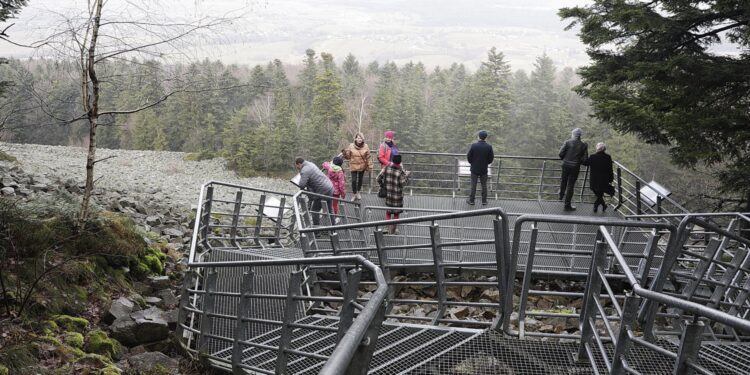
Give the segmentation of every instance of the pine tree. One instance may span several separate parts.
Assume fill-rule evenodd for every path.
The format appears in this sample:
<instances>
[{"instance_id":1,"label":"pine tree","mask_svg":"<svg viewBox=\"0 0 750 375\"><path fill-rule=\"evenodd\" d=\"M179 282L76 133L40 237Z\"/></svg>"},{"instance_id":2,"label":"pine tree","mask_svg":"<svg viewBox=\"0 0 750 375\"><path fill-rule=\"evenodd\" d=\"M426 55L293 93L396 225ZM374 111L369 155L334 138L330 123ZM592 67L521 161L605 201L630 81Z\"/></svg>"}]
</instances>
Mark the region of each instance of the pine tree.
<instances>
[{"instance_id":1,"label":"pine tree","mask_svg":"<svg viewBox=\"0 0 750 375\"><path fill-rule=\"evenodd\" d=\"M336 73L336 68L333 62L333 56L327 53L321 53L323 64L322 69L315 78L313 107L312 108L312 127L313 133L308 134L307 142L313 142L311 157L315 160L325 160L329 159L338 152L341 135L340 126L343 122L345 117L344 108L341 92L341 82Z\"/></svg>"}]
</instances>

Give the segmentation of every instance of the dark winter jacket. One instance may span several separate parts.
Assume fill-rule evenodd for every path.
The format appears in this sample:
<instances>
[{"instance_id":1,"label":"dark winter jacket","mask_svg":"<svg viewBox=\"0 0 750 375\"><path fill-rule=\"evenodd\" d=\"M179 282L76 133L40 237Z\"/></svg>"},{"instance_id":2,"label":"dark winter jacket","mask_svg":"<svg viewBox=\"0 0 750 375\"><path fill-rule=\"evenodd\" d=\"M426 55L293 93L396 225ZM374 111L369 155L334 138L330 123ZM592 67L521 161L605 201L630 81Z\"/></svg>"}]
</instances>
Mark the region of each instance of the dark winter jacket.
<instances>
[{"instance_id":1,"label":"dark winter jacket","mask_svg":"<svg viewBox=\"0 0 750 375\"><path fill-rule=\"evenodd\" d=\"M590 189L596 192L604 192L608 190L610 184L614 178L612 157L603 151L600 151L590 156L585 164L589 166Z\"/></svg>"},{"instance_id":2,"label":"dark winter jacket","mask_svg":"<svg viewBox=\"0 0 750 375\"><path fill-rule=\"evenodd\" d=\"M480 140L473 144L472 144L467 154L467 159L471 166L470 170L472 174L479 175L488 175L488 166L493 162L494 156L493 147L484 140Z\"/></svg>"},{"instance_id":3,"label":"dark winter jacket","mask_svg":"<svg viewBox=\"0 0 750 375\"><path fill-rule=\"evenodd\" d=\"M301 178L299 183L299 187L318 194L332 196L334 191L333 185L328 177L314 164L306 160L302 165L299 173Z\"/></svg>"},{"instance_id":4,"label":"dark winter jacket","mask_svg":"<svg viewBox=\"0 0 750 375\"><path fill-rule=\"evenodd\" d=\"M580 140L580 138L573 138L565 141L560 150L559 155L563 162L563 165L569 167L578 167L586 161L588 157L588 145Z\"/></svg>"},{"instance_id":5,"label":"dark winter jacket","mask_svg":"<svg viewBox=\"0 0 750 375\"><path fill-rule=\"evenodd\" d=\"M388 164L385 168L377 177L377 181L381 186L385 186L387 193L385 200L386 207L403 207L403 200L404 196L403 189L408 181L408 175L403 169L400 164Z\"/></svg>"}]
</instances>

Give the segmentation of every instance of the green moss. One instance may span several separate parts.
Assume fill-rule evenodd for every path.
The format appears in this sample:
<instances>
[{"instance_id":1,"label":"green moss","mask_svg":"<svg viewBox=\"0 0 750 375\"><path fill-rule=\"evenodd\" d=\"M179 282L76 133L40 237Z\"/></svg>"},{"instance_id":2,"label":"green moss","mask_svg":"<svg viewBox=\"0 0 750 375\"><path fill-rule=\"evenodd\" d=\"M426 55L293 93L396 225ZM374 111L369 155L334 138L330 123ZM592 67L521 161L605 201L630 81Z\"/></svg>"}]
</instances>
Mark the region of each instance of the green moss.
<instances>
[{"instance_id":1,"label":"green moss","mask_svg":"<svg viewBox=\"0 0 750 375\"><path fill-rule=\"evenodd\" d=\"M54 321L48 320L47 321L43 321L40 325L39 329L43 334L48 335L52 334L58 331L59 327Z\"/></svg>"},{"instance_id":2,"label":"green moss","mask_svg":"<svg viewBox=\"0 0 750 375\"><path fill-rule=\"evenodd\" d=\"M9 347L1 351L0 352L0 362L9 369L11 373L16 373L16 372L31 366L37 363L39 358L39 349L37 343L27 343Z\"/></svg>"},{"instance_id":3,"label":"green moss","mask_svg":"<svg viewBox=\"0 0 750 375\"><path fill-rule=\"evenodd\" d=\"M172 372L167 368L161 365L158 364L154 366L154 367L143 373L143 375L170 375Z\"/></svg>"},{"instance_id":4,"label":"green moss","mask_svg":"<svg viewBox=\"0 0 750 375\"><path fill-rule=\"evenodd\" d=\"M199 161L212 159L216 157L216 156L213 152L204 150L196 153L190 153L186 154L183 158L183 160L188 161Z\"/></svg>"},{"instance_id":5,"label":"green moss","mask_svg":"<svg viewBox=\"0 0 750 375\"><path fill-rule=\"evenodd\" d=\"M159 274L163 273L163 266L161 261L158 256L152 255L147 255L143 258L143 262L147 267L151 273Z\"/></svg>"},{"instance_id":6,"label":"green moss","mask_svg":"<svg viewBox=\"0 0 750 375\"><path fill-rule=\"evenodd\" d=\"M84 336L81 334L77 332L68 332L64 335L63 339L65 344L75 348L83 348L84 340Z\"/></svg>"},{"instance_id":7,"label":"green moss","mask_svg":"<svg viewBox=\"0 0 750 375\"><path fill-rule=\"evenodd\" d=\"M0 375L9 375L10 371L7 367L2 364L0 364Z\"/></svg>"},{"instance_id":8,"label":"green moss","mask_svg":"<svg viewBox=\"0 0 750 375\"><path fill-rule=\"evenodd\" d=\"M98 375L120 375L121 373L116 367L112 366L107 366L100 371L99 370Z\"/></svg>"},{"instance_id":9,"label":"green moss","mask_svg":"<svg viewBox=\"0 0 750 375\"><path fill-rule=\"evenodd\" d=\"M257 221L257 218L255 217L248 217L244 219L244 224L247 226L252 226L256 225Z\"/></svg>"},{"instance_id":10,"label":"green moss","mask_svg":"<svg viewBox=\"0 0 750 375\"><path fill-rule=\"evenodd\" d=\"M84 350L89 353L99 354L118 361L122 356L124 351L122 345L117 340L109 338L105 332L101 330L95 330L90 333Z\"/></svg>"},{"instance_id":11,"label":"green moss","mask_svg":"<svg viewBox=\"0 0 750 375\"><path fill-rule=\"evenodd\" d=\"M112 361L107 357L102 355L89 353L80 358L75 361L75 363L81 365L101 369L108 367L112 365Z\"/></svg>"},{"instance_id":12,"label":"green moss","mask_svg":"<svg viewBox=\"0 0 750 375\"><path fill-rule=\"evenodd\" d=\"M0 150L0 161L6 161L13 162L17 162L17 158L5 152ZM2 375L2 372L0 372L0 375Z\"/></svg>"},{"instance_id":13,"label":"green moss","mask_svg":"<svg viewBox=\"0 0 750 375\"><path fill-rule=\"evenodd\" d=\"M63 328L68 331L83 332L85 331L89 324L87 320L79 317L75 317L67 315L58 315L53 317L53 321Z\"/></svg>"}]
</instances>

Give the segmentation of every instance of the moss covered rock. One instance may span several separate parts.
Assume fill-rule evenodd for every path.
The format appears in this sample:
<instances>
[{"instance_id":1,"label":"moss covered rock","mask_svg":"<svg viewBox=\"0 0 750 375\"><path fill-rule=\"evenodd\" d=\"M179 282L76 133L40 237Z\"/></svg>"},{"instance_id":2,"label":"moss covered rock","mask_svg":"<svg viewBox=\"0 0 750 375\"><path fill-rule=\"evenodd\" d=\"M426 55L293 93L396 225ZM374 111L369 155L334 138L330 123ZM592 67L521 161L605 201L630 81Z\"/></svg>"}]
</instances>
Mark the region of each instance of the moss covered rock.
<instances>
[{"instance_id":1,"label":"moss covered rock","mask_svg":"<svg viewBox=\"0 0 750 375\"><path fill-rule=\"evenodd\" d=\"M59 326L64 328L67 331L72 331L82 333L88 328L89 324L87 320L83 318L66 315L58 315L53 317L53 321Z\"/></svg>"},{"instance_id":2,"label":"moss covered rock","mask_svg":"<svg viewBox=\"0 0 750 375\"><path fill-rule=\"evenodd\" d=\"M84 337L81 333L75 332L68 332L64 334L63 339L64 343L69 346L80 349L83 348L84 341Z\"/></svg>"},{"instance_id":3,"label":"moss covered rock","mask_svg":"<svg viewBox=\"0 0 750 375\"><path fill-rule=\"evenodd\" d=\"M108 337L104 331L100 330L95 330L90 333L84 350L88 353L92 353L102 355L115 360L119 360L122 356L124 351L122 345L116 340Z\"/></svg>"},{"instance_id":4,"label":"moss covered rock","mask_svg":"<svg viewBox=\"0 0 750 375\"><path fill-rule=\"evenodd\" d=\"M9 371L9 373L15 373L21 370L36 364L39 359L39 348L37 344L32 342L9 347L0 351L0 361Z\"/></svg>"},{"instance_id":5,"label":"moss covered rock","mask_svg":"<svg viewBox=\"0 0 750 375\"><path fill-rule=\"evenodd\" d=\"M119 375L121 374L120 370L113 366L109 366L107 367L106 367L99 372L98 371L98 375Z\"/></svg>"},{"instance_id":6,"label":"moss covered rock","mask_svg":"<svg viewBox=\"0 0 750 375\"><path fill-rule=\"evenodd\" d=\"M39 329L44 335L49 335L55 333L59 330L59 326L54 321L48 320L44 321L40 324Z\"/></svg>"}]
</instances>

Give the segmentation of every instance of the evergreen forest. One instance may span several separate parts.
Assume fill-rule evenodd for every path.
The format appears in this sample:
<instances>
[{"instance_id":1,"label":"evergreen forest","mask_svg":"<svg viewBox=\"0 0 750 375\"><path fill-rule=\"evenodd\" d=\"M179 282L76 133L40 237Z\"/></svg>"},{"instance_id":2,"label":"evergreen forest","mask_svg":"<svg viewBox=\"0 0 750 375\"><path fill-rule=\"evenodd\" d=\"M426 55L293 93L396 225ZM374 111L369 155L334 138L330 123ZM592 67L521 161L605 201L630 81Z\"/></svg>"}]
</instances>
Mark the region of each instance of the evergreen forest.
<instances>
[{"instance_id":1,"label":"evergreen forest","mask_svg":"<svg viewBox=\"0 0 750 375\"><path fill-rule=\"evenodd\" d=\"M645 145L633 135L618 134L608 125L592 117L590 103L572 90L580 81L574 69L558 66L546 54L537 58L532 71L514 70L501 51L492 47L479 68L473 71L460 64L430 68L417 61L399 66L395 63L361 62L350 53L339 65L331 54L308 49L302 66L290 65L276 59L263 66L226 65L218 61L204 61L187 65L165 65L149 60L116 60L102 66L101 108L134 108L169 97L158 105L135 113L113 114L100 117L99 148L187 151L195 158L223 157L241 175L285 176L291 172L295 155L320 163L333 157L361 131L372 149L376 148L385 130L396 130L396 141L402 151L465 152L481 128L487 130L497 154L554 157L572 129L580 126L591 150L597 142L605 142L612 157L647 179L657 179L702 205L711 205L709 184L695 184L683 178L686 173L695 174L710 182L709 174L698 170L684 171L670 164L666 147ZM76 62L42 59L12 60L0 67L0 80L13 81L0 105L5 124L1 138L12 142L63 145L84 145L88 130L80 112L80 91ZM181 90L174 89L179 78Z\"/></svg>"}]
</instances>

